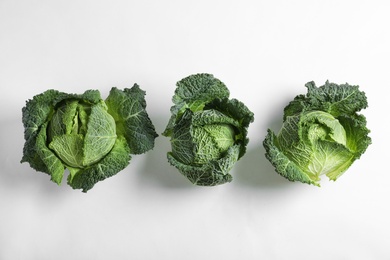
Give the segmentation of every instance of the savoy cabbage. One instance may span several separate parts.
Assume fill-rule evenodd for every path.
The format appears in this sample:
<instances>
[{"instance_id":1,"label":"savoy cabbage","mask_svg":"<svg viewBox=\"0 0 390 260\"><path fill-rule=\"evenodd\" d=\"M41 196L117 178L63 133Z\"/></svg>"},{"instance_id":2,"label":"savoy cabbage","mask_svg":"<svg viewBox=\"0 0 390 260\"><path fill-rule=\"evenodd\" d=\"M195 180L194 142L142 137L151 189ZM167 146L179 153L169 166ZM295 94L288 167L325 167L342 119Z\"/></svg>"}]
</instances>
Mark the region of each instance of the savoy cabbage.
<instances>
[{"instance_id":1,"label":"savoy cabbage","mask_svg":"<svg viewBox=\"0 0 390 260\"><path fill-rule=\"evenodd\" d=\"M282 127L277 135L269 129L263 144L266 151L266 157L272 164L279 174L291 181L298 181L319 186L320 176L324 175L334 181L342 175L366 150L371 143L371 139L368 135L370 131L366 126L366 119L363 115L356 113L368 106L367 99L365 93L359 90L359 87L346 84L339 85L327 82L322 87L316 87L315 82L310 82L306 84L308 91L306 95L299 95L285 107Z\"/></svg>"},{"instance_id":2,"label":"savoy cabbage","mask_svg":"<svg viewBox=\"0 0 390 260\"><path fill-rule=\"evenodd\" d=\"M26 102L26 106L22 109L25 141L22 162L28 162L33 169L49 174L53 182L60 184L63 178L65 169L69 170L67 182L73 189L82 189L84 193L89 190L98 182L116 174L128 165L132 154L140 154L154 148L154 140L157 136L153 125L146 111L145 92L136 84L130 89L120 90L116 88L112 88L106 100L102 100L98 90L89 90L82 94L69 94L53 90L48 90L36 96Z\"/></svg>"},{"instance_id":3,"label":"savoy cabbage","mask_svg":"<svg viewBox=\"0 0 390 260\"><path fill-rule=\"evenodd\" d=\"M204 186L212 186L232 181L232 177L229 172L237 161L245 154L248 141L247 134L247 128L254 118L253 113L241 102L235 99L229 99L230 94L225 84L210 74L203 73L191 75L179 81L172 100L174 104L171 108L171 117L163 135L171 138L172 151L168 153L168 161L194 184Z\"/></svg>"}]
</instances>

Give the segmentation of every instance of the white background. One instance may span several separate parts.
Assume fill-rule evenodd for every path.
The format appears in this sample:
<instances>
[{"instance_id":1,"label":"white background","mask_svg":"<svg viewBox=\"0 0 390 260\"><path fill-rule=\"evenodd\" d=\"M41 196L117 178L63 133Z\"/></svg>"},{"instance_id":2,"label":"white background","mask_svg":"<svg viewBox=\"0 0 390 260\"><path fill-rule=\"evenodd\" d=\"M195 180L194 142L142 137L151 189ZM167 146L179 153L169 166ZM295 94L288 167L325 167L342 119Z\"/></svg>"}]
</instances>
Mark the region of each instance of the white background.
<instances>
[{"instance_id":1,"label":"white background","mask_svg":"<svg viewBox=\"0 0 390 260\"><path fill-rule=\"evenodd\" d=\"M376 259L390 259L389 166L389 140L390 6L388 1L233 1L226 0L168 1L149 0L141 1L110 0L106 1L0 0L0 195L0 259L188 259ZM88 89L99 89L105 99L111 87L130 87L136 82L146 91L147 109L159 135L154 150L142 155L134 156L129 166L115 176L97 184L86 194L70 188L65 181L60 187L49 181L49 176L33 171L27 163L20 164L24 139L20 112L26 100L50 88L72 93L81 93ZM265 158L262 143L268 127L276 131L281 125L283 109L296 95L306 93L305 83L312 80L321 86L326 81L359 85L368 97L369 108L361 112L367 117L373 143L362 157L335 183L323 178L321 188L288 181L279 176ZM178 80L198 72L212 73L230 88L231 96L244 102L255 114L255 122L250 125L248 153L234 166L232 183L210 188L194 186L166 161L166 152L170 151L169 139L161 135L170 116L171 98Z\"/></svg>"}]
</instances>

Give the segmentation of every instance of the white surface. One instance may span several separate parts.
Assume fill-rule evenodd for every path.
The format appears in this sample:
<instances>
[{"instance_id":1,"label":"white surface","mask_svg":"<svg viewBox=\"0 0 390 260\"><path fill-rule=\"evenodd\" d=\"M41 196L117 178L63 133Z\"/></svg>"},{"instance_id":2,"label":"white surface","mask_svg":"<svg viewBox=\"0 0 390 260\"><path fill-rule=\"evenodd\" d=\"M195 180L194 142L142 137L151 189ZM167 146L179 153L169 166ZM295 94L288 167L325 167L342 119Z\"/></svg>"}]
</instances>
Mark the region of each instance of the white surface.
<instances>
[{"instance_id":1,"label":"white surface","mask_svg":"<svg viewBox=\"0 0 390 260\"><path fill-rule=\"evenodd\" d=\"M390 259L389 166L389 114L390 6L387 1L217 1L208 0L188 1L117 1L34 1L0 0L0 122L0 259L231 259ZM196 72L211 72L231 89L231 96L244 102L255 114L255 121L249 128L250 142L246 156L239 161L232 172L234 179L232 183L210 188L192 186L178 171L167 163L166 152L170 150L168 139L160 135L156 140L155 150L141 156L134 156L130 166L115 176L99 183L86 194L65 185L57 186L45 174L35 172L26 164L19 164L24 143L20 112L26 100L49 88L70 92L82 92L87 89L99 89L105 99L111 87L131 87L136 81L147 93L147 109L158 133L163 131L169 118L169 110L176 81ZM367 118L373 143L362 157L336 183L323 179L321 188L287 181L275 173L271 165L264 157L262 141L269 127L276 131L280 127L283 108L296 95L306 93L305 83L312 80L321 86L327 79L336 83L358 84L368 97L370 107L363 111Z\"/></svg>"}]
</instances>

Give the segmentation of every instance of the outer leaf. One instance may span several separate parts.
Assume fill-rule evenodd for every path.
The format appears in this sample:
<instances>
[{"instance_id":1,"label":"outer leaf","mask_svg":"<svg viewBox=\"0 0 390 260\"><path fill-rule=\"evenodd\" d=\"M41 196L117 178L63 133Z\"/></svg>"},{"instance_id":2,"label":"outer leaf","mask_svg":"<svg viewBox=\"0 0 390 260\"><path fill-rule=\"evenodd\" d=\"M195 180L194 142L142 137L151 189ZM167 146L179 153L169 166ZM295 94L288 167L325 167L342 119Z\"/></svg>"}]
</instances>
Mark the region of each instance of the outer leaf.
<instances>
[{"instance_id":1,"label":"outer leaf","mask_svg":"<svg viewBox=\"0 0 390 260\"><path fill-rule=\"evenodd\" d=\"M64 167L61 161L47 146L47 133L46 129L48 125L48 122L52 117L55 106L65 98L67 94L53 90L48 90L43 93L35 96L32 100L28 100L25 107L22 110L22 121L25 129L24 136L26 141L25 142L23 150L23 156L21 162L28 162L33 169L49 174L53 182L60 184L63 176Z\"/></svg>"},{"instance_id":2,"label":"outer leaf","mask_svg":"<svg viewBox=\"0 0 390 260\"><path fill-rule=\"evenodd\" d=\"M88 130L85 135L84 142L84 152L83 165L89 166L98 161L104 156L110 152L115 143L117 137L116 132L116 126L113 118L108 114L106 110L106 106L102 103L97 105L96 105L91 108L91 113L88 119Z\"/></svg>"},{"instance_id":3,"label":"outer leaf","mask_svg":"<svg viewBox=\"0 0 390 260\"><path fill-rule=\"evenodd\" d=\"M140 87L136 84L130 89L127 88L122 91L116 88L112 88L108 97L105 102L108 107L108 111L113 117L115 119L117 135L123 135L126 139L130 148L130 152L133 154L142 154L154 147L154 139L158 136L152 123L146 111L145 92L139 88Z\"/></svg>"},{"instance_id":4,"label":"outer leaf","mask_svg":"<svg viewBox=\"0 0 390 260\"><path fill-rule=\"evenodd\" d=\"M367 107L367 100L364 92L360 91L358 86L353 86L348 84L344 84L338 85L327 81L324 86L317 88L314 82L310 82L306 84L308 91L307 96L313 106L311 110L315 109L324 111L329 113L336 117L343 114L352 114L357 112Z\"/></svg>"},{"instance_id":5,"label":"outer leaf","mask_svg":"<svg viewBox=\"0 0 390 260\"><path fill-rule=\"evenodd\" d=\"M181 163L180 161L176 160L172 153L168 153L168 161L174 166L185 176L194 184L202 186L213 186L223 184L231 181L232 177L229 173L238 159L239 151L239 147L240 146L236 145L229 148L227 152L226 156L218 160L214 160L206 164L199 166L194 166L186 164Z\"/></svg>"},{"instance_id":6,"label":"outer leaf","mask_svg":"<svg viewBox=\"0 0 390 260\"><path fill-rule=\"evenodd\" d=\"M344 146L338 143L325 140L321 140L316 144L315 149L311 155L311 160L309 161L307 166L303 167L303 169L307 169L306 171L309 176L314 175L316 180L320 180L320 175L326 175L329 179L334 181L344 173L351 165L355 159L355 155Z\"/></svg>"},{"instance_id":7,"label":"outer leaf","mask_svg":"<svg viewBox=\"0 0 390 260\"><path fill-rule=\"evenodd\" d=\"M37 154L44 165L43 171L51 176L51 180L56 183L60 184L62 180L64 172L64 167L60 159L58 159L54 153L46 146L47 141L46 128L46 124L44 124L39 133L37 137L36 145L35 147ZM34 162L29 164L33 167Z\"/></svg>"},{"instance_id":8,"label":"outer leaf","mask_svg":"<svg viewBox=\"0 0 390 260\"><path fill-rule=\"evenodd\" d=\"M366 126L366 118L362 115L354 115L350 116L344 115L337 118L344 127L347 137L347 145L348 149L354 153L355 159L359 159L361 155L365 152L368 147L372 142L371 138L367 135L371 132Z\"/></svg>"},{"instance_id":9,"label":"outer leaf","mask_svg":"<svg viewBox=\"0 0 390 260\"><path fill-rule=\"evenodd\" d=\"M116 140L115 144L109 154L97 163L90 166L84 169L70 169L71 173L68 179L68 183L72 188L77 189L82 189L83 192L86 192L94 186L98 182L103 180L116 174L122 170L128 165L131 158L130 154L130 150L126 140L123 136L119 136Z\"/></svg>"},{"instance_id":10,"label":"outer leaf","mask_svg":"<svg viewBox=\"0 0 390 260\"><path fill-rule=\"evenodd\" d=\"M203 101L204 104L207 103L216 98L224 98L229 96L229 91L223 82L216 78L211 74L201 73L203 74L199 74L191 75L181 80L177 83L177 87L173 99L174 104L183 103L190 104L194 102Z\"/></svg>"},{"instance_id":11,"label":"outer leaf","mask_svg":"<svg viewBox=\"0 0 390 260\"><path fill-rule=\"evenodd\" d=\"M23 157L21 162L28 162L32 168L36 170L46 172L46 168L37 153L36 140L38 134L42 127L51 115L53 113L54 105L54 100L59 96L60 92L53 90L49 90L41 94L37 95L32 99L26 102L26 106L22 110L22 120L24 127L24 134L25 142L23 150Z\"/></svg>"},{"instance_id":12,"label":"outer leaf","mask_svg":"<svg viewBox=\"0 0 390 260\"><path fill-rule=\"evenodd\" d=\"M305 173L279 149L277 145L277 139L275 135L272 131L268 129L268 133L263 143L266 152L265 156L271 163L275 168L276 172L287 179L291 181L299 181L303 183L311 184L320 186L314 181Z\"/></svg>"},{"instance_id":13,"label":"outer leaf","mask_svg":"<svg viewBox=\"0 0 390 260\"><path fill-rule=\"evenodd\" d=\"M194 112L202 110L206 103L208 103L215 99L221 98L220 99L229 97L229 91L223 82L217 79L211 74L202 73L198 74L191 75L177 82L177 87L174 95L172 99L174 106L171 107L171 117L167 126L163 134L165 136L171 136L172 132L175 122L184 112L188 108Z\"/></svg>"},{"instance_id":14,"label":"outer leaf","mask_svg":"<svg viewBox=\"0 0 390 260\"><path fill-rule=\"evenodd\" d=\"M184 164L192 164L195 159L195 155L196 143L193 142L192 135L192 122L193 112L188 109L178 121L175 127L175 131L173 131L173 135L171 139L172 152L176 157L180 161Z\"/></svg>"},{"instance_id":15,"label":"outer leaf","mask_svg":"<svg viewBox=\"0 0 390 260\"><path fill-rule=\"evenodd\" d=\"M74 118L74 114L75 116L78 106L78 101L76 100L71 100L73 101L63 102L63 105L59 106L57 106L56 110L50 120L48 127L48 136L50 141L56 136L60 135L69 134L70 134L73 128Z\"/></svg>"},{"instance_id":16,"label":"outer leaf","mask_svg":"<svg viewBox=\"0 0 390 260\"><path fill-rule=\"evenodd\" d=\"M49 145L49 148L54 151L59 158L64 162L64 165L74 167L83 167L83 157L84 157L83 153L84 137L81 135L61 135L59 136L55 136L52 141Z\"/></svg>"},{"instance_id":17,"label":"outer leaf","mask_svg":"<svg viewBox=\"0 0 390 260\"><path fill-rule=\"evenodd\" d=\"M331 114L336 117L337 117L343 114L353 114L367 107L368 103L364 92L360 91L358 86L346 84L339 85L327 82L322 86L317 88L314 82L308 82L305 86L307 87L308 91L306 95L298 95L284 110L284 117L293 115L300 112L310 110L320 110Z\"/></svg>"}]
</instances>

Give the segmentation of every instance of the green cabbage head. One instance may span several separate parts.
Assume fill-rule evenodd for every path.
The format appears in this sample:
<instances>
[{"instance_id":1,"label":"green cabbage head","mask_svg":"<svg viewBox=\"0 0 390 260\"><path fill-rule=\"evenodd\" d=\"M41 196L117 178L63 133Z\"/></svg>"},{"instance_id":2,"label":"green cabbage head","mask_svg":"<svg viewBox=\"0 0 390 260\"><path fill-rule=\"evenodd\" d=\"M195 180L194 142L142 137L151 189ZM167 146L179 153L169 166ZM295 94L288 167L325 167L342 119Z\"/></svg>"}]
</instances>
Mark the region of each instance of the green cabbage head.
<instances>
[{"instance_id":1,"label":"green cabbage head","mask_svg":"<svg viewBox=\"0 0 390 260\"><path fill-rule=\"evenodd\" d=\"M371 143L365 117L357 112L367 107L367 100L364 92L358 90L358 86L352 86L348 84L339 85L327 82L322 87L316 87L315 82L310 82L306 84L308 91L307 95L299 95L285 107L282 127L277 135L268 128L268 133L263 143L266 151L266 157L273 165L279 174L291 181L298 181L319 186L320 176L324 175L334 181L342 175L366 150Z\"/></svg>"},{"instance_id":2,"label":"green cabbage head","mask_svg":"<svg viewBox=\"0 0 390 260\"><path fill-rule=\"evenodd\" d=\"M146 105L144 97L145 93L136 84L130 89L120 90L116 88L112 88L108 97L104 102L98 90L89 90L80 95L63 93L55 90L48 90L41 94L34 96L32 100L28 100L23 110L23 122L25 130L24 135L26 141L24 146L22 162L28 162L32 168L50 175L52 181L58 184L62 182L65 169L69 169L68 184L75 189L81 189L85 192L89 190L98 182L116 174L128 165L132 154L141 154L153 148L155 139L157 135L145 109Z\"/></svg>"},{"instance_id":3,"label":"green cabbage head","mask_svg":"<svg viewBox=\"0 0 390 260\"><path fill-rule=\"evenodd\" d=\"M223 83L209 74L196 74L187 77L178 82L173 99L174 104L171 109L172 115L163 135L171 138L172 151L168 153L168 161L194 184L204 186L212 186L232 181L232 177L229 172L235 164L245 153L248 141L247 134L247 128L253 120L253 113L242 103L235 99L229 99L229 91Z\"/></svg>"}]
</instances>

